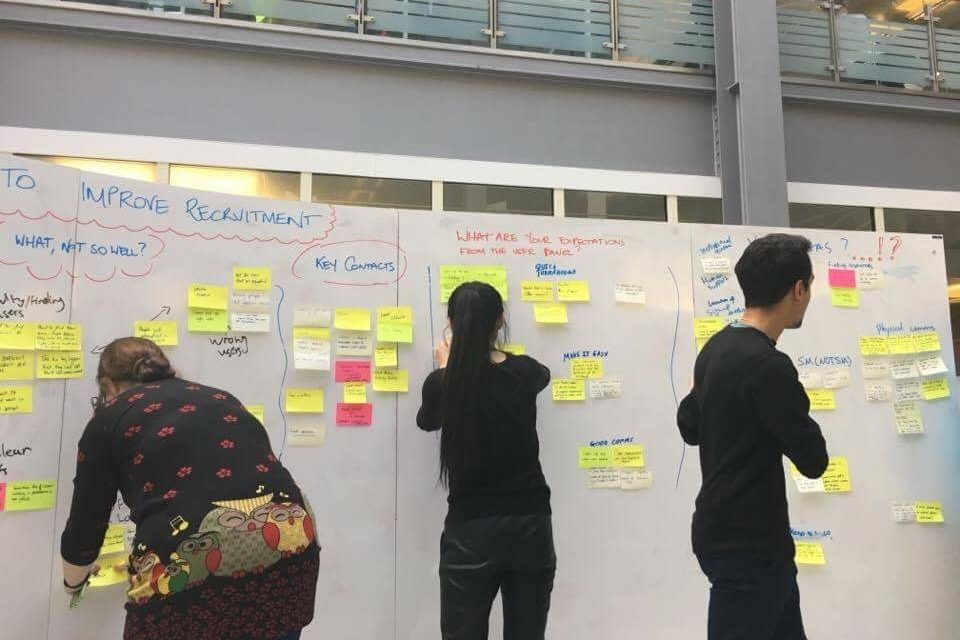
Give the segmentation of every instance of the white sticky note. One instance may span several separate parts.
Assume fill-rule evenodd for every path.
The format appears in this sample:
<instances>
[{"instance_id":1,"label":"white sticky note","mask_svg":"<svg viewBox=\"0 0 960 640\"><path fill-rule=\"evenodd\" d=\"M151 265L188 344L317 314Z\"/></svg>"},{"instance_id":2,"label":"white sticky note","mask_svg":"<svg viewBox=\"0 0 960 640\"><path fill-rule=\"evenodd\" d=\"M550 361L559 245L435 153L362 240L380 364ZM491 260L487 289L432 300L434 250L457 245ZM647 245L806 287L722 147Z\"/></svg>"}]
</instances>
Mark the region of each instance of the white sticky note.
<instances>
[{"instance_id":1,"label":"white sticky note","mask_svg":"<svg viewBox=\"0 0 960 640\"><path fill-rule=\"evenodd\" d=\"M289 425L287 431L287 442L290 446L297 447L314 447L324 445L326 433L326 428L324 424L320 423L319 424L303 425Z\"/></svg>"},{"instance_id":2,"label":"white sticky note","mask_svg":"<svg viewBox=\"0 0 960 640\"><path fill-rule=\"evenodd\" d=\"M371 356L373 352L373 335L368 332L351 332L339 331L336 337L336 354L339 356Z\"/></svg>"},{"instance_id":3,"label":"white sticky note","mask_svg":"<svg viewBox=\"0 0 960 640\"><path fill-rule=\"evenodd\" d=\"M704 274L728 274L731 270L731 262L729 257L723 256L705 256L701 258L701 263Z\"/></svg>"},{"instance_id":4,"label":"white sticky note","mask_svg":"<svg viewBox=\"0 0 960 640\"><path fill-rule=\"evenodd\" d=\"M822 478L810 479L803 476L795 466L791 463L790 468L791 475L800 493L821 493L825 492L825 486Z\"/></svg>"},{"instance_id":5,"label":"white sticky note","mask_svg":"<svg viewBox=\"0 0 960 640\"><path fill-rule=\"evenodd\" d=\"M871 269L858 269L856 272L856 280L858 288L864 290L871 290L883 288L885 285L885 277L882 271Z\"/></svg>"},{"instance_id":6,"label":"white sticky note","mask_svg":"<svg viewBox=\"0 0 960 640\"><path fill-rule=\"evenodd\" d=\"M923 357L918 360L917 365L920 375L925 377L948 373L947 367L941 356L937 355L932 356Z\"/></svg>"},{"instance_id":7,"label":"white sticky note","mask_svg":"<svg viewBox=\"0 0 960 640\"><path fill-rule=\"evenodd\" d=\"M647 489L653 486L653 475L651 471L647 469L624 468L620 470L620 488L623 490L634 490Z\"/></svg>"},{"instance_id":8,"label":"white sticky note","mask_svg":"<svg viewBox=\"0 0 960 640\"><path fill-rule=\"evenodd\" d=\"M326 341L309 338L298 338L294 340L294 368L300 370L325 371L330 371L331 355L330 343Z\"/></svg>"},{"instance_id":9,"label":"white sticky note","mask_svg":"<svg viewBox=\"0 0 960 640\"><path fill-rule=\"evenodd\" d=\"M306 304L301 305L295 305L293 326L330 327L332 316L332 309L329 307Z\"/></svg>"},{"instance_id":10,"label":"white sticky note","mask_svg":"<svg viewBox=\"0 0 960 640\"><path fill-rule=\"evenodd\" d=\"M834 389L843 388L849 385L850 381L850 372L846 369L831 369L823 372L823 380L824 388L829 389Z\"/></svg>"},{"instance_id":11,"label":"white sticky note","mask_svg":"<svg viewBox=\"0 0 960 640\"><path fill-rule=\"evenodd\" d=\"M916 512L914 503L910 502L894 502L892 505L892 512L894 520L898 523L907 523L916 522Z\"/></svg>"},{"instance_id":12,"label":"white sticky note","mask_svg":"<svg viewBox=\"0 0 960 640\"><path fill-rule=\"evenodd\" d=\"M884 360L864 360L862 364L862 370L863 378L868 380L889 378L891 374L889 361Z\"/></svg>"},{"instance_id":13,"label":"white sticky note","mask_svg":"<svg viewBox=\"0 0 960 640\"><path fill-rule=\"evenodd\" d=\"M646 304L646 293L643 285L631 283L621 283L615 284L615 301L619 303L634 304Z\"/></svg>"},{"instance_id":14,"label":"white sticky note","mask_svg":"<svg viewBox=\"0 0 960 640\"><path fill-rule=\"evenodd\" d=\"M265 333L270 331L270 313L234 313L230 314L230 329L232 332L249 333Z\"/></svg>"},{"instance_id":15,"label":"white sticky note","mask_svg":"<svg viewBox=\"0 0 960 640\"><path fill-rule=\"evenodd\" d=\"M895 389L894 396L897 401L918 401L923 399L920 380L900 380L895 382Z\"/></svg>"},{"instance_id":16,"label":"white sticky note","mask_svg":"<svg viewBox=\"0 0 960 640\"><path fill-rule=\"evenodd\" d=\"M620 397L622 384L620 378L606 378L608 379L590 380L588 382L589 391L591 399L607 399Z\"/></svg>"},{"instance_id":17,"label":"white sticky note","mask_svg":"<svg viewBox=\"0 0 960 640\"><path fill-rule=\"evenodd\" d=\"M875 402L887 402L891 400L893 392L893 388L889 383L883 382L870 382L865 384L865 394L868 401Z\"/></svg>"},{"instance_id":18,"label":"white sticky note","mask_svg":"<svg viewBox=\"0 0 960 640\"><path fill-rule=\"evenodd\" d=\"M799 380L804 387L808 389L816 389L823 388L824 384L823 376L819 371L804 369L799 372Z\"/></svg>"},{"instance_id":19,"label":"white sticky note","mask_svg":"<svg viewBox=\"0 0 960 640\"><path fill-rule=\"evenodd\" d=\"M266 312L270 309L271 302L270 293L261 291L247 291L243 292L233 292L231 299L231 308L247 312Z\"/></svg>"},{"instance_id":20,"label":"white sticky note","mask_svg":"<svg viewBox=\"0 0 960 640\"><path fill-rule=\"evenodd\" d=\"M912 359L904 359L900 360L892 360L890 367L892 377L896 380L902 380L916 378L920 376L916 360Z\"/></svg>"},{"instance_id":21,"label":"white sticky note","mask_svg":"<svg viewBox=\"0 0 960 640\"><path fill-rule=\"evenodd\" d=\"M586 470L587 474L587 482L589 488L608 488L619 489L621 481L620 469L605 467L599 468L591 468Z\"/></svg>"}]
</instances>

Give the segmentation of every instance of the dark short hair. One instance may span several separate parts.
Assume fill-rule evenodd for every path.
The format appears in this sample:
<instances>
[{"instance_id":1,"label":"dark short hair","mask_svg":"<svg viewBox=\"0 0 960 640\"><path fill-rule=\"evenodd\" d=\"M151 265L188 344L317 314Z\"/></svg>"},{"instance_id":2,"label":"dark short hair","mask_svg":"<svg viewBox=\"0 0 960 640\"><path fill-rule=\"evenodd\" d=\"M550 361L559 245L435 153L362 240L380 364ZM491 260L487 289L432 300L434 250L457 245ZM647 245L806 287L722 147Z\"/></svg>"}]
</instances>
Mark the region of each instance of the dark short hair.
<instances>
[{"instance_id":1,"label":"dark short hair","mask_svg":"<svg viewBox=\"0 0 960 640\"><path fill-rule=\"evenodd\" d=\"M811 284L812 266L809 254L811 243L805 236L775 233L757 239L751 242L735 266L735 272L744 295L746 308L774 306L784 298L799 280L807 286Z\"/></svg>"}]
</instances>

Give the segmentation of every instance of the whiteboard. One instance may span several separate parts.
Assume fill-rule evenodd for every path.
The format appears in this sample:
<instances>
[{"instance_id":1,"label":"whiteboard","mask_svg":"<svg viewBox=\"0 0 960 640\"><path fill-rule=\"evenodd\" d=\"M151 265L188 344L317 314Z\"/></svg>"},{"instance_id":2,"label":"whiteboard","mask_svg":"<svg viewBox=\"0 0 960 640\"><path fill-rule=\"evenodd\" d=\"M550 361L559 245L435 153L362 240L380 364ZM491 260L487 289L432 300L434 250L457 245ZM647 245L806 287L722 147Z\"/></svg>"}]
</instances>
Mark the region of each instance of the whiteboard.
<instances>
[{"instance_id":1,"label":"whiteboard","mask_svg":"<svg viewBox=\"0 0 960 640\"><path fill-rule=\"evenodd\" d=\"M761 229L478 214L441 214L285 202L201 192L90 174L9 156L0 156L1 313L16 313L16 301L34 296L13 320L82 323L87 375L81 380L33 381L36 409L29 415L0 416L3 449L31 447L29 455L1 457L0 482L49 478L59 480L56 510L0 514L2 545L0 558L18 580L4 580L2 605L12 636L83 639L119 636L124 587L90 589L80 608L70 612L60 586L59 535L68 512L76 443L89 415L97 347L132 331L135 320L177 320L180 345L166 349L183 376L226 389L249 405L265 405L265 426L277 451L311 500L322 547L316 618L304 638L420 640L439 637L438 556L446 496L437 483L437 436L415 428L420 383L432 368L432 346L447 325L439 295L440 269L445 265L506 266L509 283L509 338L550 367L555 378L569 377L569 359L579 354L602 357L605 376L622 378L621 397L559 404L546 391L539 399L541 458L552 493L558 569L548 637L559 640L605 637L703 638L708 587L689 548L689 525L700 477L695 449L684 447L675 428L676 401L688 391L695 357L694 317L735 317L741 304L735 281L703 274L702 255L736 257ZM927 236L810 231L817 281L805 328L785 335L780 347L797 362L849 362L850 384L836 391L837 410L818 414L832 454L848 457L854 490L848 495L798 494L788 476L792 521L798 535L822 543L828 565L800 568L805 620L811 637L892 639L906 634L922 640L950 638L960 619L953 606L960 588L952 578L960 567L952 517L959 512L956 385L949 376L952 399L923 403L924 435L901 437L894 427L892 404L866 401L857 338L903 327L933 327L941 337L943 360L953 369L941 239ZM410 371L410 393L384 394L368 390L374 421L370 428L337 428L333 414L342 389L328 374L294 370L292 355L293 306L300 304L346 307L412 306L415 341L399 347L400 368ZM233 266L264 266L272 269L269 333L187 333L186 291L191 283L230 285ZM591 489L577 459L578 447L624 439L642 445L654 485L646 490ZM587 280L591 302L568 304L569 324L549 327L534 322L533 305L520 299L522 280ZM883 289L862 291L859 309L832 307L826 269L840 265L888 272ZM947 520L943 525L895 524L891 501L940 500ZM285 387L325 387L325 414L299 418L281 411ZM327 439L321 447L294 447L284 441L287 425L324 424ZM643 285L647 304L622 304L613 299L616 282ZM490 637L500 638L498 611Z\"/></svg>"}]
</instances>

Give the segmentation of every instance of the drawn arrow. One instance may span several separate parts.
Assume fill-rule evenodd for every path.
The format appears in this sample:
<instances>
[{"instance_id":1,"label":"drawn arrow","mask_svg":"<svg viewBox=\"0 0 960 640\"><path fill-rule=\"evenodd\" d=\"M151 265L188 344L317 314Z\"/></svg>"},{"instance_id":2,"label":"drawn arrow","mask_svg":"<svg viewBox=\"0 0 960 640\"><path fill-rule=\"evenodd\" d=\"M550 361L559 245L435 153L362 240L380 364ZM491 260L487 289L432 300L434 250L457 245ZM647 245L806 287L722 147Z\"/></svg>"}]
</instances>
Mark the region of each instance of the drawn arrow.
<instances>
[{"instance_id":1,"label":"drawn arrow","mask_svg":"<svg viewBox=\"0 0 960 640\"><path fill-rule=\"evenodd\" d=\"M151 318L151 321L155 320L162 315L169 315L171 311L171 306L162 306L160 311L156 315Z\"/></svg>"},{"instance_id":2,"label":"drawn arrow","mask_svg":"<svg viewBox=\"0 0 960 640\"><path fill-rule=\"evenodd\" d=\"M94 355L98 355L102 353L103 352L105 348L104 346L96 345L90 351L90 353Z\"/></svg>"}]
</instances>

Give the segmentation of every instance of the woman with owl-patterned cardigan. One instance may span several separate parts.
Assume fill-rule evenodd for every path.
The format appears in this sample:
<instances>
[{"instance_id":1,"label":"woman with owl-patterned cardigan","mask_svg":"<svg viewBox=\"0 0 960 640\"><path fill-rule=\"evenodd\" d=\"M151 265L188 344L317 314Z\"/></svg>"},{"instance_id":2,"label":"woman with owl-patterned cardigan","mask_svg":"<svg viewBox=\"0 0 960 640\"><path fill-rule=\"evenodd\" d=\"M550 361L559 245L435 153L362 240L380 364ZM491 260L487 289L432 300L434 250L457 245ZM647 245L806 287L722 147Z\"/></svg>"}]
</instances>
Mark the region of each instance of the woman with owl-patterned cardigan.
<instances>
[{"instance_id":1,"label":"woman with owl-patterned cardigan","mask_svg":"<svg viewBox=\"0 0 960 640\"><path fill-rule=\"evenodd\" d=\"M311 509L292 477L273 454L265 428L229 393L177 378L159 348L149 342L125 337L106 348L98 375L102 395L80 441L71 512L60 542L68 592L84 586L99 554L118 489L137 527L129 562L129 585L124 640L167 640L186 637L192 640L275 640L296 638L313 617L319 552ZM109 375L119 361L128 361L129 377L124 373Z\"/></svg>"}]
</instances>

